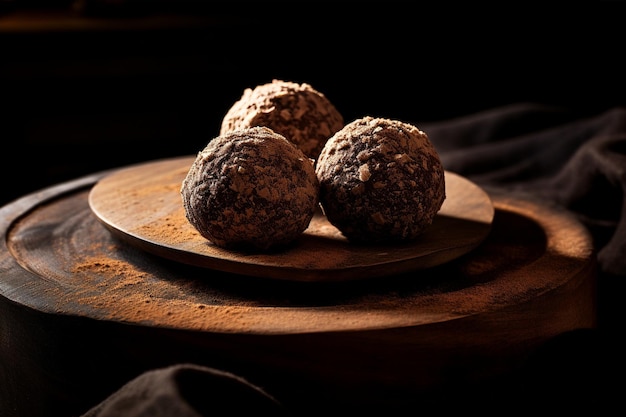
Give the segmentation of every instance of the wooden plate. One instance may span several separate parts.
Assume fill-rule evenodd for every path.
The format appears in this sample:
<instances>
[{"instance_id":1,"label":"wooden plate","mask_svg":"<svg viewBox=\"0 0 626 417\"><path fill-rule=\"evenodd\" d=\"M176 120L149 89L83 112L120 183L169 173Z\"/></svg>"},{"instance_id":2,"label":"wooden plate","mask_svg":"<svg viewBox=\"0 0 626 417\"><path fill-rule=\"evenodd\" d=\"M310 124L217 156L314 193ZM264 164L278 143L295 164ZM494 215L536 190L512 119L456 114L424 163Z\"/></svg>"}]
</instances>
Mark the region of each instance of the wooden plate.
<instances>
[{"instance_id":1,"label":"wooden plate","mask_svg":"<svg viewBox=\"0 0 626 417\"><path fill-rule=\"evenodd\" d=\"M296 281L343 281L384 276L432 267L451 261L473 250L484 240L490 231L495 209L488 194L478 186L462 176L446 171L446 200L429 229L418 239L412 242L393 245L357 245L349 243L321 212L316 214L307 229L291 248L277 253L246 253L220 248L201 236L186 219L179 189L195 157L187 156L138 164L114 172L98 181L89 192L89 206L97 218L111 233L135 246L164 258L192 265L245 275Z\"/></svg>"}]
</instances>

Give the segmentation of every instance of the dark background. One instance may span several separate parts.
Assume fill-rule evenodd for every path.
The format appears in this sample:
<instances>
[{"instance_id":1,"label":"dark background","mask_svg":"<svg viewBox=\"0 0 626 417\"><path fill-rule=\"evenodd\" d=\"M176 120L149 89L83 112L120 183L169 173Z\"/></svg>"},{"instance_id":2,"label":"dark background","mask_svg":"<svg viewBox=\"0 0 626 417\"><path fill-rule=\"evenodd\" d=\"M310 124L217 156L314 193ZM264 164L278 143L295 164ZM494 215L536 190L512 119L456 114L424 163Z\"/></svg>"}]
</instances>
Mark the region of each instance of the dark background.
<instances>
[{"instance_id":1,"label":"dark background","mask_svg":"<svg viewBox=\"0 0 626 417\"><path fill-rule=\"evenodd\" d=\"M445 120L511 103L537 102L567 107L586 116L626 103L623 20L625 3L612 1L545 3L536 2L468 3L309 1L273 2L128 1L120 0L36 1L0 0L0 85L3 159L0 165L0 205L47 186L103 170L152 159L196 153L218 132L222 117L245 89L277 78L309 83L328 97L349 121L365 115L388 117L416 123Z\"/></svg>"}]
</instances>

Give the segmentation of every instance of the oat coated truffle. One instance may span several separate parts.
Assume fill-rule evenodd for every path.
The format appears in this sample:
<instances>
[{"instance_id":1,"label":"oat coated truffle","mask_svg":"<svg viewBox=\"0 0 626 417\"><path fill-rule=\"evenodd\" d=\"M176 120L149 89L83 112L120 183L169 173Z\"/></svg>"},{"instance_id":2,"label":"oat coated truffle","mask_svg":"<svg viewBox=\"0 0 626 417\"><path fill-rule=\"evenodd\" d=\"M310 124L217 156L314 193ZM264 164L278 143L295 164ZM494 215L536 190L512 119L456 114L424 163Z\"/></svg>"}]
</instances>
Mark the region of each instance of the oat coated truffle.
<instances>
[{"instance_id":1,"label":"oat coated truffle","mask_svg":"<svg viewBox=\"0 0 626 417\"><path fill-rule=\"evenodd\" d=\"M203 150L199 152L182 183L180 191L187 219L203 237L223 248L253 250L268 250L286 246L296 239L307 227L318 206L319 187L312 160L283 136L266 127L250 127L225 133L211 140Z\"/></svg>"},{"instance_id":2,"label":"oat coated truffle","mask_svg":"<svg viewBox=\"0 0 626 417\"><path fill-rule=\"evenodd\" d=\"M341 114L325 95L315 89L307 83L299 83L274 79L272 82L245 89L241 97L227 112L222 121L220 134L246 127L259 126L265 126L284 136L298 147L310 158L316 159L328 138L344 126L344 120Z\"/></svg>"},{"instance_id":3,"label":"oat coated truffle","mask_svg":"<svg viewBox=\"0 0 626 417\"><path fill-rule=\"evenodd\" d=\"M415 239L431 225L446 198L444 171L440 158L425 132L410 124L401 121L367 116L349 123L328 140L316 162L316 172L320 185L319 200L328 221L340 230L349 241L364 243L405 241Z\"/></svg>"}]
</instances>

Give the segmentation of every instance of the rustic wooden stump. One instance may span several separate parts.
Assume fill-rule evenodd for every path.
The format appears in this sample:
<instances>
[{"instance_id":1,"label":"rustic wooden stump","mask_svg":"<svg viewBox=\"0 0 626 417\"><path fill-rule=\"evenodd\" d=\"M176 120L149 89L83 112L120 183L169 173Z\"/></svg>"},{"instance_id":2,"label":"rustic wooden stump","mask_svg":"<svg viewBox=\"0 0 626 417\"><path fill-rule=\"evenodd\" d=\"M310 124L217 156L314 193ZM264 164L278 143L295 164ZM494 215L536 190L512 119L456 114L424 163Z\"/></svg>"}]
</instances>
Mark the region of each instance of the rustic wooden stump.
<instances>
[{"instance_id":1,"label":"rustic wooden stump","mask_svg":"<svg viewBox=\"0 0 626 417\"><path fill-rule=\"evenodd\" d=\"M462 254L435 265L402 265L387 275L376 266L371 277L356 280L354 274L336 274L337 279L315 281L313 274L304 280L288 279L281 273L268 279L248 270L242 274L195 264L195 260L183 262L140 243L150 239L117 233L93 212L88 199L95 184L118 170L91 175L28 195L0 209L0 229L3 235L0 253L0 410L14 416L77 415L103 399L133 377L146 370L175 363L192 362L234 372L260 386L293 409L303 413L335 409L367 410L378 406L388 409L439 400L464 391L472 392L484 382L513 373L546 341L572 330L596 327L595 282L595 256L589 234L570 214L527 197L492 191L488 194L496 210L486 234Z\"/></svg>"}]
</instances>

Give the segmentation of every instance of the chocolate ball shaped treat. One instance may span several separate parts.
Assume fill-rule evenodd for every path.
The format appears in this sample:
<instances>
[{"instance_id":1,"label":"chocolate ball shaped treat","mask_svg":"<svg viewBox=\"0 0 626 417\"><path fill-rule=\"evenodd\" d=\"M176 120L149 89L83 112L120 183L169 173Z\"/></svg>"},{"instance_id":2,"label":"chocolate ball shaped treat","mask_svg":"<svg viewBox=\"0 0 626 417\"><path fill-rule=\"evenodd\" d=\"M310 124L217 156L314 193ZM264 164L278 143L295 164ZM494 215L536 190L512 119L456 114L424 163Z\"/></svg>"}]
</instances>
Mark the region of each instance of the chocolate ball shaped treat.
<instances>
[{"instance_id":1,"label":"chocolate ball shaped treat","mask_svg":"<svg viewBox=\"0 0 626 417\"><path fill-rule=\"evenodd\" d=\"M187 219L201 235L218 246L225 248L252 250L268 250L287 245L296 239L307 227L318 206L319 186L312 161L303 152L281 135L265 127L253 127L229 132L212 139L203 150L199 152L182 183L181 194Z\"/></svg>"},{"instance_id":2,"label":"chocolate ball shaped treat","mask_svg":"<svg viewBox=\"0 0 626 417\"><path fill-rule=\"evenodd\" d=\"M246 127L265 126L284 136L298 147L310 158L316 159L328 138L344 126L344 121L342 116L331 102L322 94L306 83L302 84L274 79L271 83L259 85L252 89L248 88L244 90L242 97L229 109L222 121L220 134Z\"/></svg>"},{"instance_id":3,"label":"chocolate ball shaped treat","mask_svg":"<svg viewBox=\"0 0 626 417\"><path fill-rule=\"evenodd\" d=\"M339 229L350 241L363 243L404 241L414 239L423 233L431 224L446 198L444 171L440 158L425 132L410 124L394 120L366 116L349 123L328 140L316 162L316 172L320 185L320 203L329 222Z\"/></svg>"}]
</instances>

